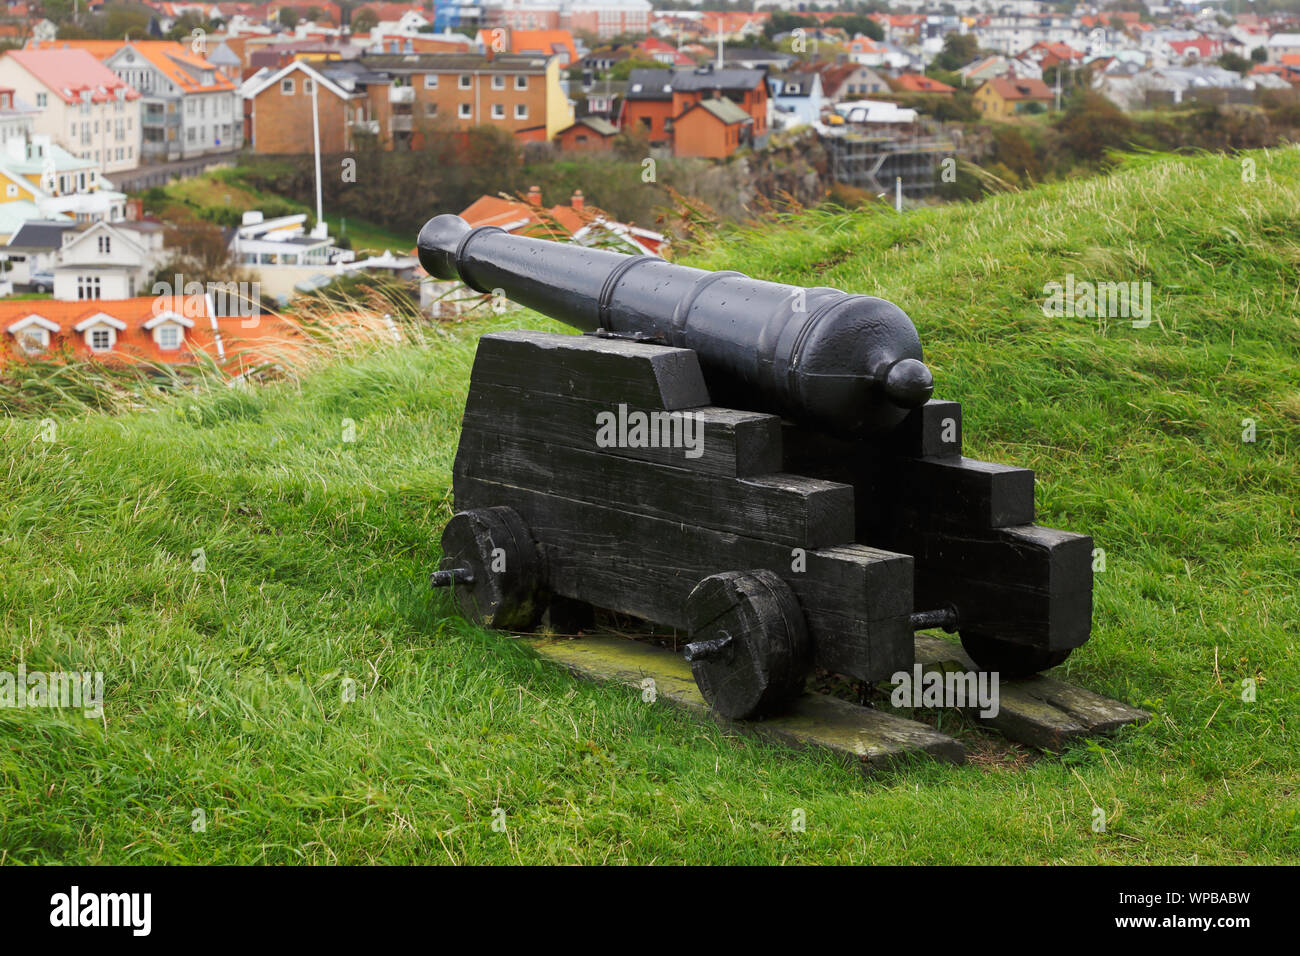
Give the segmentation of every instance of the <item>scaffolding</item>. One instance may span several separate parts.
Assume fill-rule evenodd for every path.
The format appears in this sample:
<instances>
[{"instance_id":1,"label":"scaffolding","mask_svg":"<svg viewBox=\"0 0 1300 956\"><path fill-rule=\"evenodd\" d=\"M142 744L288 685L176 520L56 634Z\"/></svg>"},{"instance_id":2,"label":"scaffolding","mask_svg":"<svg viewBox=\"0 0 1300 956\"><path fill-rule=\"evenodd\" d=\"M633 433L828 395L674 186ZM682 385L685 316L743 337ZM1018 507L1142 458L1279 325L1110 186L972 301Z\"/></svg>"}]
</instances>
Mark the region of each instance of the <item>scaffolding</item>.
<instances>
[{"instance_id":1,"label":"scaffolding","mask_svg":"<svg viewBox=\"0 0 1300 956\"><path fill-rule=\"evenodd\" d=\"M938 182L938 170L944 158L957 156L957 146L947 137L922 135L898 129L869 132L845 131L823 136L822 143L830 158L832 181L878 193L893 193L896 179L901 178L902 193L906 198L917 199L927 196L935 190Z\"/></svg>"}]
</instances>

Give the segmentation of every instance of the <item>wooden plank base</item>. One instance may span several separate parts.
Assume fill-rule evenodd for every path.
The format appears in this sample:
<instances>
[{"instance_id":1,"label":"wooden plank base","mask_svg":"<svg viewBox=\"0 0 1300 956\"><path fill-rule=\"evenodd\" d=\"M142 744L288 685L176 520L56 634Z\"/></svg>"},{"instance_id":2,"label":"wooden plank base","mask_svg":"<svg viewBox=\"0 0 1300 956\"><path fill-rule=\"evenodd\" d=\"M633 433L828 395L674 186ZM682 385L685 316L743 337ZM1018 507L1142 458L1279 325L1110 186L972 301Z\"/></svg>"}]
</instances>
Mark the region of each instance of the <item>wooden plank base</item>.
<instances>
[{"instance_id":1,"label":"wooden plank base","mask_svg":"<svg viewBox=\"0 0 1300 956\"><path fill-rule=\"evenodd\" d=\"M908 754L925 754L944 762L961 763L966 759L964 745L926 725L820 694L804 694L785 714L760 721L732 722L714 715L695 684L690 666L680 655L666 649L622 637L585 637L578 639L534 638L529 641L540 654L580 677L601 682L615 682L642 689L645 678L653 679L656 698L713 718L723 727L798 747L821 748L858 767L864 774Z\"/></svg>"},{"instance_id":2,"label":"wooden plank base","mask_svg":"<svg viewBox=\"0 0 1300 956\"><path fill-rule=\"evenodd\" d=\"M1032 677L999 682L999 713L994 717L980 717L978 706L965 708L964 713L973 720L997 731L1010 740L1050 751L1060 751L1073 739L1112 733L1124 726L1146 722L1151 718L1147 712L1041 674ZM916 660L926 669L970 671L978 669L958 643L919 633L915 638Z\"/></svg>"}]
</instances>

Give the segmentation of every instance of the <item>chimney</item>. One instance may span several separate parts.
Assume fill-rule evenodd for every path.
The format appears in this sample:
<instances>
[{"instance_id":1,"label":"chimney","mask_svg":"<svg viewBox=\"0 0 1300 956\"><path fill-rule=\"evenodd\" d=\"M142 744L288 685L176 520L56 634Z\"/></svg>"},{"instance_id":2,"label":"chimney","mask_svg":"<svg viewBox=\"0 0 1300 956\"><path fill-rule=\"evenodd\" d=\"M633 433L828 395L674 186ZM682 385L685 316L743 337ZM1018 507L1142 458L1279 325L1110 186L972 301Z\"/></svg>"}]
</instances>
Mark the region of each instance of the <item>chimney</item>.
<instances>
[{"instance_id":1,"label":"chimney","mask_svg":"<svg viewBox=\"0 0 1300 956\"><path fill-rule=\"evenodd\" d=\"M527 196L529 204L541 206L542 197L540 187L534 185L529 187Z\"/></svg>"},{"instance_id":2,"label":"chimney","mask_svg":"<svg viewBox=\"0 0 1300 956\"><path fill-rule=\"evenodd\" d=\"M574 191L570 201L571 208L577 211L583 210L585 201L582 191L579 189Z\"/></svg>"}]
</instances>

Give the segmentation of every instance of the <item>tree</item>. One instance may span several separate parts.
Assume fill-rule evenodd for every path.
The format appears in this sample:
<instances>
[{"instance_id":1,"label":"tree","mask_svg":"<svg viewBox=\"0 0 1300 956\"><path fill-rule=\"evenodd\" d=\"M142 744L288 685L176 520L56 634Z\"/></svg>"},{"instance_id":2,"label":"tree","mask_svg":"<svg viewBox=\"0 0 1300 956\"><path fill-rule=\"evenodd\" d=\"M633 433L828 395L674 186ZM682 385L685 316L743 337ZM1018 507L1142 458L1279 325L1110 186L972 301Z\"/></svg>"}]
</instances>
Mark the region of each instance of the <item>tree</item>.
<instances>
[{"instance_id":1,"label":"tree","mask_svg":"<svg viewBox=\"0 0 1300 956\"><path fill-rule=\"evenodd\" d=\"M1267 48L1260 46L1251 50L1250 59L1253 63L1265 63L1267 60Z\"/></svg>"},{"instance_id":2,"label":"tree","mask_svg":"<svg viewBox=\"0 0 1300 956\"><path fill-rule=\"evenodd\" d=\"M1253 65L1251 61L1231 51L1227 51L1218 58L1217 64L1227 70L1237 72L1243 75L1249 72Z\"/></svg>"},{"instance_id":3,"label":"tree","mask_svg":"<svg viewBox=\"0 0 1300 956\"><path fill-rule=\"evenodd\" d=\"M283 7L279 9L278 18L280 25L288 29L293 29L298 23L300 18L296 10L290 7Z\"/></svg>"},{"instance_id":4,"label":"tree","mask_svg":"<svg viewBox=\"0 0 1300 956\"><path fill-rule=\"evenodd\" d=\"M370 8L368 7L358 11L352 16L351 27L353 33L364 34L370 33L378 22L377 14Z\"/></svg>"},{"instance_id":5,"label":"tree","mask_svg":"<svg viewBox=\"0 0 1300 956\"><path fill-rule=\"evenodd\" d=\"M972 34L949 33L945 39L943 49L933 62L933 65L947 71L955 71L975 60L979 53L978 39Z\"/></svg>"}]
</instances>

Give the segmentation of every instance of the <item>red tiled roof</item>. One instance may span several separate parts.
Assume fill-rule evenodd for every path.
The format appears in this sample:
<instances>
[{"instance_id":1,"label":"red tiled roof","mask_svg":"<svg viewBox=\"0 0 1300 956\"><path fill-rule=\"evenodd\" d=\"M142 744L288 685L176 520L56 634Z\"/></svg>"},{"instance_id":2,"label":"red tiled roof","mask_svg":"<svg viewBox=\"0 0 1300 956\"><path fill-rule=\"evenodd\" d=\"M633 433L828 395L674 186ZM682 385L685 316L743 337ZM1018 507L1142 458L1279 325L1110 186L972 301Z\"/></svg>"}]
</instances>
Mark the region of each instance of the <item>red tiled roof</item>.
<instances>
[{"instance_id":1,"label":"red tiled roof","mask_svg":"<svg viewBox=\"0 0 1300 956\"><path fill-rule=\"evenodd\" d=\"M67 49L34 49L12 50L6 54L23 67L43 85L57 95L66 103L79 103L83 91L91 90L91 101L97 103L113 101L119 88L125 90L125 98L131 100L138 99L140 94L119 78L90 53L83 49L71 48Z\"/></svg>"},{"instance_id":2,"label":"red tiled roof","mask_svg":"<svg viewBox=\"0 0 1300 956\"><path fill-rule=\"evenodd\" d=\"M57 332L51 332L49 350L32 358L57 360L64 357L130 364L195 364L201 353L216 361L217 353L214 331L200 296L184 298L178 310L193 326L185 329L180 349L162 351L144 325L167 310L157 308L158 297L142 297L120 300L0 300L0 367L11 361L22 361L25 357L9 327L33 315L59 326ZM224 367L233 372L270 362L280 362L309 342L295 324L278 315L264 314L255 319L244 317L218 317L217 322L225 354ZM76 325L101 313L126 327L116 330L116 343L110 352L91 352L84 333L75 331Z\"/></svg>"},{"instance_id":3,"label":"red tiled roof","mask_svg":"<svg viewBox=\"0 0 1300 956\"><path fill-rule=\"evenodd\" d=\"M1051 90L1042 80L1022 78L996 77L986 81L1004 100L1013 101L1049 101L1054 97Z\"/></svg>"},{"instance_id":4,"label":"red tiled roof","mask_svg":"<svg viewBox=\"0 0 1300 956\"><path fill-rule=\"evenodd\" d=\"M896 78L897 87L902 91L909 92L934 93L953 93L955 88L932 78L918 74L903 74Z\"/></svg>"},{"instance_id":5,"label":"red tiled roof","mask_svg":"<svg viewBox=\"0 0 1300 956\"><path fill-rule=\"evenodd\" d=\"M547 210L539 204L483 195L459 214L471 226L495 225L513 234L547 238L554 238L552 223L559 226L570 236L600 218L613 222L613 218L595 206L584 205L580 212L572 206L556 205ZM657 252L663 240L663 236L638 229L636 240L653 252Z\"/></svg>"}]
</instances>

